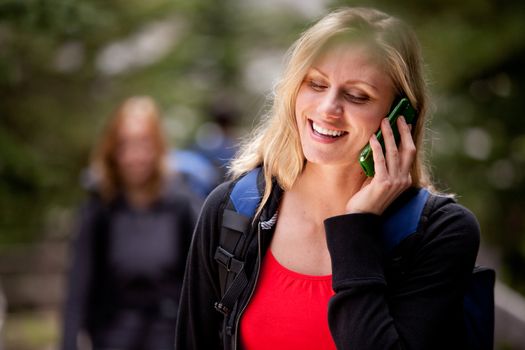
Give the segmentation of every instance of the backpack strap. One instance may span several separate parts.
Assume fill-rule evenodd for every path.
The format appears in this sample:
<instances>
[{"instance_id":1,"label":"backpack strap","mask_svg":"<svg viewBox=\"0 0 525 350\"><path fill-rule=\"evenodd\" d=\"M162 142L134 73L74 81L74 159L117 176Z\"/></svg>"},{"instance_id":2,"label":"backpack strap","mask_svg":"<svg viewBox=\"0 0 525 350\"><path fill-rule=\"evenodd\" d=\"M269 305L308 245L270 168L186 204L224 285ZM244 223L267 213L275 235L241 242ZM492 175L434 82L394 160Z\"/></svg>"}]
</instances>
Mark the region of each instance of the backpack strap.
<instances>
[{"instance_id":1,"label":"backpack strap","mask_svg":"<svg viewBox=\"0 0 525 350\"><path fill-rule=\"evenodd\" d=\"M463 313L466 332L467 349L488 350L493 350L494 328L494 295L495 271L491 268L480 266L475 266L467 284L463 299ZM430 214L434 211L438 198L442 206L444 199L451 203L456 201L451 197L447 197L432 195L425 189L421 189L413 198L396 211L386 217L383 228L383 241L386 249L391 250L399 244L406 237L423 229L418 225L423 225Z\"/></svg>"},{"instance_id":2,"label":"backpack strap","mask_svg":"<svg viewBox=\"0 0 525 350\"><path fill-rule=\"evenodd\" d=\"M422 214L430 194L428 190L422 187L408 202L403 204L400 208L391 213L389 213L383 224L382 230L383 244L386 251L391 251L404 239L418 230L419 225Z\"/></svg>"},{"instance_id":3,"label":"backpack strap","mask_svg":"<svg viewBox=\"0 0 525 350\"><path fill-rule=\"evenodd\" d=\"M219 271L219 275L222 298L220 301L215 303L215 309L227 316L233 308L238 298L248 283L248 280L245 269L245 262L241 260L244 256L245 247L255 212L260 202L262 195L257 186L257 180L260 172L260 168L255 168L239 179L235 184L230 194L228 203L223 213L219 245L216 250L214 257L220 266Z\"/></svg>"},{"instance_id":4,"label":"backpack strap","mask_svg":"<svg viewBox=\"0 0 525 350\"><path fill-rule=\"evenodd\" d=\"M470 349L489 350L493 350L494 332L494 297L495 271L490 268L480 266L476 266L473 271L467 290L464 297L464 318L467 331L467 341Z\"/></svg>"},{"instance_id":5,"label":"backpack strap","mask_svg":"<svg viewBox=\"0 0 525 350\"><path fill-rule=\"evenodd\" d=\"M258 178L261 168L259 167L250 171L239 180L234 187L230 195L230 199L235 208L236 212L249 218L253 216L260 202L262 195L257 185Z\"/></svg>"}]
</instances>

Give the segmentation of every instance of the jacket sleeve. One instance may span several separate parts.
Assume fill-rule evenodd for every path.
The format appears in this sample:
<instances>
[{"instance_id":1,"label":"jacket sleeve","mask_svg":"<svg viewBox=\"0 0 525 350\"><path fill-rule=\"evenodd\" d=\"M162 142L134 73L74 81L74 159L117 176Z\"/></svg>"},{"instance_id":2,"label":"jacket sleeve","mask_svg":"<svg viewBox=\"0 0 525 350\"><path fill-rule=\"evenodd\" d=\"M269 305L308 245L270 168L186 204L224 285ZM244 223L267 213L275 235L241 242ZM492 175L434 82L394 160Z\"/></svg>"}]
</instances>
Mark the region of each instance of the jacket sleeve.
<instances>
[{"instance_id":1,"label":"jacket sleeve","mask_svg":"<svg viewBox=\"0 0 525 350\"><path fill-rule=\"evenodd\" d=\"M381 217L373 214L350 214L326 219L325 224L328 247L332 258L333 288L336 294L330 299L328 314L330 330L338 349L461 349L461 340L453 335L462 335L462 305L464 289L475 262L479 245L479 228L476 218L466 209L454 203L449 203L430 213L420 240L408 267L399 283L388 285L385 276L384 254L382 250L380 233L381 227Z\"/></svg>"},{"instance_id":2,"label":"jacket sleeve","mask_svg":"<svg viewBox=\"0 0 525 350\"><path fill-rule=\"evenodd\" d=\"M221 314L215 310L214 303L220 299L220 290L217 265L213 258L220 231L220 222L219 218L220 208L228 188L227 182L214 190L206 200L197 223L191 244L186 267L177 321L175 343L175 349L185 350L198 349L220 349L222 345L220 334L223 318Z\"/></svg>"},{"instance_id":3,"label":"jacket sleeve","mask_svg":"<svg viewBox=\"0 0 525 350\"><path fill-rule=\"evenodd\" d=\"M64 306L62 336L62 350L77 350L77 336L81 330L85 330L85 326L87 307L93 274L94 244L94 239L96 220L96 213L94 200L90 200L80 209L70 250L72 256L70 269L67 281L67 292Z\"/></svg>"}]
</instances>

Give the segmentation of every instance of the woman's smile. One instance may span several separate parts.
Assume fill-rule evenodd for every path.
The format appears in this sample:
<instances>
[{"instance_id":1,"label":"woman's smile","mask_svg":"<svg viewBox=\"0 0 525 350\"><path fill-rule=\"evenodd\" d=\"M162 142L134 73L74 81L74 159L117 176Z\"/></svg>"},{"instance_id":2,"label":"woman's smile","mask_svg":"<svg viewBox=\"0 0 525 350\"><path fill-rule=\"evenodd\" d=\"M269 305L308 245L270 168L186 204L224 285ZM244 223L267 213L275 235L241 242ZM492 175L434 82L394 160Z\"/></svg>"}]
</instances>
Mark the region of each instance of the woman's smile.
<instances>
[{"instance_id":1,"label":"woman's smile","mask_svg":"<svg viewBox=\"0 0 525 350\"><path fill-rule=\"evenodd\" d=\"M335 128L324 127L320 124L310 119L307 119L310 125L311 135L313 139L319 142L324 143L334 143L348 135L348 131L333 129Z\"/></svg>"}]
</instances>

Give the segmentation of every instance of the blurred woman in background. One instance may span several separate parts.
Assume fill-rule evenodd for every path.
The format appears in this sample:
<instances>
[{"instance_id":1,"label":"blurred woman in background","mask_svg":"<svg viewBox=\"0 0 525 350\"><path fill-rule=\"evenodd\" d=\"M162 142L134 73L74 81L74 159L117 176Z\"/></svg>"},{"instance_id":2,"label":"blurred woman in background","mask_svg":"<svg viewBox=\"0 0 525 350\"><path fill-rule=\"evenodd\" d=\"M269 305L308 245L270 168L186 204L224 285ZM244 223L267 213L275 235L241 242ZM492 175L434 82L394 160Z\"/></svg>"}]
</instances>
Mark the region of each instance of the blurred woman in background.
<instances>
[{"instance_id":1,"label":"blurred woman in background","mask_svg":"<svg viewBox=\"0 0 525 350\"><path fill-rule=\"evenodd\" d=\"M180 180L169 175L165 167L166 143L162 133L158 108L151 97L133 97L124 101L114 114L94 151L90 170L94 185L88 200L81 209L72 251L73 259L69 279L69 287L65 305L62 350L71 350L79 348L79 334L85 334L94 350L137 350L141 349L156 350L171 349L173 345L175 323L186 257L196 217L198 205Z\"/></svg>"}]
</instances>

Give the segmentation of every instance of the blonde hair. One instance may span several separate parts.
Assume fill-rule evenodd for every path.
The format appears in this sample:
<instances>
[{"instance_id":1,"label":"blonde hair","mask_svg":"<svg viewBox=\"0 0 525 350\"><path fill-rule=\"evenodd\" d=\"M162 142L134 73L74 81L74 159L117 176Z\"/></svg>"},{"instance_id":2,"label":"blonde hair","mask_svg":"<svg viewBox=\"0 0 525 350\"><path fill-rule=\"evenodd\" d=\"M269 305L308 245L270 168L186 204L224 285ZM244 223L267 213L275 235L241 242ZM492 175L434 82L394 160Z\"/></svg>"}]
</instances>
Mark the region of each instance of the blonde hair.
<instances>
[{"instance_id":1,"label":"blonde hair","mask_svg":"<svg viewBox=\"0 0 525 350\"><path fill-rule=\"evenodd\" d=\"M309 68L329 44L360 41L367 44L382 60L383 65L393 82L398 96L405 95L418 112L418 119L413 133L417 151L417 156L411 171L414 186L431 186L424 160L423 144L427 106L427 92L422 70L422 57L418 41L413 31L401 20L374 9L357 7L359 8L343 8L330 13L304 32L288 51L284 73L276 86L272 107L247 141L241 146L241 150L231 164L230 173L234 179L256 167L262 165L266 185L259 211L270 196L273 177L284 190L290 189L303 170L305 162L295 118L295 103L299 88Z\"/></svg>"},{"instance_id":2,"label":"blonde hair","mask_svg":"<svg viewBox=\"0 0 525 350\"><path fill-rule=\"evenodd\" d=\"M165 159L167 148L167 144L162 129L159 110L155 102L151 97L145 96L135 96L127 99L117 108L112 117L107 124L99 141L95 147L91 158L91 170L93 170L98 183L97 189L101 196L106 201L110 201L115 198L118 193L123 190L121 175L118 168L116 160L116 155L118 147L119 132L127 119L137 117L144 118L153 142L156 156L155 161L155 168L147 186L148 191L155 197L159 195L167 174L167 170Z\"/></svg>"}]
</instances>

